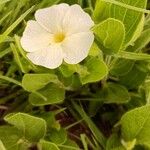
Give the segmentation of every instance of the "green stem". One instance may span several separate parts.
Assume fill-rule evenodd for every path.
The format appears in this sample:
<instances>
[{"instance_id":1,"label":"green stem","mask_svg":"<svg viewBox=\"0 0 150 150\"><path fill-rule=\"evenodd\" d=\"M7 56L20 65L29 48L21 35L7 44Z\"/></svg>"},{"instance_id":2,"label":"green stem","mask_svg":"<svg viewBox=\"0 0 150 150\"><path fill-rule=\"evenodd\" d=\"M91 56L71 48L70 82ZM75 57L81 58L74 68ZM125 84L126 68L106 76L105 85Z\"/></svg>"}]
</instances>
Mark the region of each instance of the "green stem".
<instances>
[{"instance_id":1,"label":"green stem","mask_svg":"<svg viewBox=\"0 0 150 150\"><path fill-rule=\"evenodd\" d=\"M106 143L106 139L102 132L99 130L90 118L81 107L74 102L72 100L72 103L74 107L76 110L85 121L91 130L96 140L100 143L103 148L105 148Z\"/></svg>"},{"instance_id":2,"label":"green stem","mask_svg":"<svg viewBox=\"0 0 150 150\"><path fill-rule=\"evenodd\" d=\"M19 91L15 92L17 93L13 93L5 97L1 98L0 99L0 104L4 104L11 99L15 98L17 96L21 93L22 90Z\"/></svg>"},{"instance_id":3,"label":"green stem","mask_svg":"<svg viewBox=\"0 0 150 150\"><path fill-rule=\"evenodd\" d=\"M21 82L20 82L16 80L6 76L0 75L0 79L10 82L22 87L22 86Z\"/></svg>"},{"instance_id":4,"label":"green stem","mask_svg":"<svg viewBox=\"0 0 150 150\"><path fill-rule=\"evenodd\" d=\"M110 71L111 63L112 56L108 56L110 55L106 56L105 61L105 62L109 69ZM107 76L106 75L102 81L101 80L102 85L106 85L105 84L108 78L109 74Z\"/></svg>"},{"instance_id":5,"label":"green stem","mask_svg":"<svg viewBox=\"0 0 150 150\"><path fill-rule=\"evenodd\" d=\"M139 12L144 13L150 14L150 11L148 10L146 10L142 8L140 8L133 6L120 2L119 2L115 0L102 0L102 1L114 4L125 8Z\"/></svg>"},{"instance_id":6,"label":"green stem","mask_svg":"<svg viewBox=\"0 0 150 150\"><path fill-rule=\"evenodd\" d=\"M114 55L114 57L127 59L132 60L141 60L150 61L150 55L149 54L141 53L137 53L124 51L120 51L118 54Z\"/></svg>"},{"instance_id":7,"label":"green stem","mask_svg":"<svg viewBox=\"0 0 150 150\"><path fill-rule=\"evenodd\" d=\"M78 124L79 124L84 120L82 119L78 121L64 128L67 130L77 125Z\"/></svg>"},{"instance_id":8,"label":"green stem","mask_svg":"<svg viewBox=\"0 0 150 150\"><path fill-rule=\"evenodd\" d=\"M4 20L13 12L11 11L9 12L1 19L0 20L0 26Z\"/></svg>"},{"instance_id":9,"label":"green stem","mask_svg":"<svg viewBox=\"0 0 150 150\"><path fill-rule=\"evenodd\" d=\"M78 0L78 4L82 7L83 5L83 1L82 0Z\"/></svg>"},{"instance_id":10,"label":"green stem","mask_svg":"<svg viewBox=\"0 0 150 150\"><path fill-rule=\"evenodd\" d=\"M15 46L12 42L10 45L10 46L13 52L15 60L23 73L27 73L26 69L25 69L24 65L23 65L19 55Z\"/></svg>"},{"instance_id":11,"label":"green stem","mask_svg":"<svg viewBox=\"0 0 150 150\"><path fill-rule=\"evenodd\" d=\"M16 45L20 54L26 59L34 71L38 70L37 69L37 67L27 58L26 54L22 48L20 42L20 37L16 35L15 34L15 39Z\"/></svg>"},{"instance_id":12,"label":"green stem","mask_svg":"<svg viewBox=\"0 0 150 150\"><path fill-rule=\"evenodd\" d=\"M88 0L88 2L89 8L93 11L92 1L90 0Z\"/></svg>"},{"instance_id":13,"label":"green stem","mask_svg":"<svg viewBox=\"0 0 150 150\"><path fill-rule=\"evenodd\" d=\"M6 55L11 52L11 49L9 48L7 49L6 49L0 52L0 58L4 57Z\"/></svg>"},{"instance_id":14,"label":"green stem","mask_svg":"<svg viewBox=\"0 0 150 150\"><path fill-rule=\"evenodd\" d=\"M32 92L41 98L45 101L47 101L47 98L43 95L40 93L36 91L34 92Z\"/></svg>"}]
</instances>

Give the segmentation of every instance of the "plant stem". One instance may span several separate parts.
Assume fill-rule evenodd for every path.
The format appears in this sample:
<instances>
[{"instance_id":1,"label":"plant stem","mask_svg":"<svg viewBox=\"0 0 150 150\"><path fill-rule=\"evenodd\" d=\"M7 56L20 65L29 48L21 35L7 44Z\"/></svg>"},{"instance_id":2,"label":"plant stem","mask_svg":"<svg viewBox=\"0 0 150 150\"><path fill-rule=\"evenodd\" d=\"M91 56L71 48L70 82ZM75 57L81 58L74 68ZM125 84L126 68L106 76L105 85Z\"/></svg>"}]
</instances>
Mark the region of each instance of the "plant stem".
<instances>
[{"instance_id":1,"label":"plant stem","mask_svg":"<svg viewBox=\"0 0 150 150\"><path fill-rule=\"evenodd\" d=\"M11 49L9 48L7 49L6 49L0 52L0 58L4 57L6 55L11 52Z\"/></svg>"},{"instance_id":2,"label":"plant stem","mask_svg":"<svg viewBox=\"0 0 150 150\"><path fill-rule=\"evenodd\" d=\"M93 9L92 2L91 0L88 0L88 3L89 7L92 11L93 13Z\"/></svg>"},{"instance_id":3,"label":"plant stem","mask_svg":"<svg viewBox=\"0 0 150 150\"><path fill-rule=\"evenodd\" d=\"M13 93L5 97L1 98L0 99L0 104L4 104L11 99L12 99L19 95L22 91L21 89L20 91L18 91L15 93Z\"/></svg>"},{"instance_id":4,"label":"plant stem","mask_svg":"<svg viewBox=\"0 0 150 150\"><path fill-rule=\"evenodd\" d=\"M119 2L115 0L102 0L102 1L114 4L125 8L139 12L144 13L150 14L150 10L148 10L141 8L136 7L120 2Z\"/></svg>"},{"instance_id":5,"label":"plant stem","mask_svg":"<svg viewBox=\"0 0 150 150\"><path fill-rule=\"evenodd\" d=\"M0 79L10 82L22 87L22 86L21 82L20 82L16 80L6 76L0 75Z\"/></svg>"}]
</instances>

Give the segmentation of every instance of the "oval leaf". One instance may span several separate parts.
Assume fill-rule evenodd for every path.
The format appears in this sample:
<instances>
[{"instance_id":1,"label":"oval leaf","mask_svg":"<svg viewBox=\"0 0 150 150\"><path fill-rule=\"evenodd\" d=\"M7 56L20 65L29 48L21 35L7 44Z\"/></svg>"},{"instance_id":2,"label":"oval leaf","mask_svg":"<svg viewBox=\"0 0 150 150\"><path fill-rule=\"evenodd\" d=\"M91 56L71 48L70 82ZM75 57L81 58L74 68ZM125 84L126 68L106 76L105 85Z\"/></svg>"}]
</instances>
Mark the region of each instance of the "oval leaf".
<instances>
[{"instance_id":1,"label":"oval leaf","mask_svg":"<svg viewBox=\"0 0 150 150\"><path fill-rule=\"evenodd\" d=\"M125 29L123 23L121 21L111 18L110 18L106 20L97 25L93 28L93 30L95 34L97 39L100 43L101 51L102 49L104 53L109 54L113 54L118 53L118 52L121 48L124 40L125 34Z\"/></svg>"},{"instance_id":2,"label":"oval leaf","mask_svg":"<svg viewBox=\"0 0 150 150\"><path fill-rule=\"evenodd\" d=\"M117 6L117 5L110 3L104 1L106 0L97 0L96 6L94 12L94 17L95 21L99 22L111 17L119 20L123 22L125 26L126 33L125 38L124 45L128 45L132 44L137 37L138 37L139 33L139 31L142 31L143 23L144 23L143 20L144 13L142 12L135 11L134 8L135 7L144 8L142 9L146 8L147 0L116 0L116 2L121 2L119 3L123 5ZM121 7L125 5L123 4L131 5L129 6L134 6L133 9L133 10L123 7ZM118 30L117 27L116 29Z\"/></svg>"},{"instance_id":3,"label":"oval leaf","mask_svg":"<svg viewBox=\"0 0 150 150\"><path fill-rule=\"evenodd\" d=\"M85 84L99 81L105 77L108 73L108 69L106 65L100 58L93 57L88 60L87 61L84 66L87 67L87 73L83 74L84 75L80 74L80 77L82 84Z\"/></svg>"},{"instance_id":4,"label":"oval leaf","mask_svg":"<svg viewBox=\"0 0 150 150\"><path fill-rule=\"evenodd\" d=\"M136 140L136 143L141 145L145 145L149 147L150 149L150 105L146 105L148 106L142 106L144 107L137 108L128 112L122 117L121 122L121 126L122 136L125 142Z\"/></svg>"},{"instance_id":5,"label":"oval leaf","mask_svg":"<svg viewBox=\"0 0 150 150\"><path fill-rule=\"evenodd\" d=\"M52 143L47 141L41 140L38 146L40 150L60 150L56 144Z\"/></svg>"},{"instance_id":6,"label":"oval leaf","mask_svg":"<svg viewBox=\"0 0 150 150\"><path fill-rule=\"evenodd\" d=\"M117 104L123 103L127 103L130 99L130 97L128 91L124 86L114 83L108 83L104 85L104 87L100 92L99 98L100 97L102 99L104 99L104 103L119 103Z\"/></svg>"},{"instance_id":7,"label":"oval leaf","mask_svg":"<svg viewBox=\"0 0 150 150\"><path fill-rule=\"evenodd\" d=\"M62 127L60 130L52 129L51 130L48 137L53 143L58 144L64 144L67 140L67 133Z\"/></svg>"},{"instance_id":8,"label":"oval leaf","mask_svg":"<svg viewBox=\"0 0 150 150\"><path fill-rule=\"evenodd\" d=\"M29 96L29 100L32 105L39 106L51 104L61 103L64 100L65 96L65 90L54 84L50 84L48 85L44 88L38 91L38 93L31 93Z\"/></svg>"},{"instance_id":9,"label":"oval leaf","mask_svg":"<svg viewBox=\"0 0 150 150\"><path fill-rule=\"evenodd\" d=\"M44 87L49 83L51 82L55 83L58 82L58 79L56 75L52 74L25 74L23 77L22 84L23 88L27 91L31 92L36 91Z\"/></svg>"},{"instance_id":10,"label":"oval leaf","mask_svg":"<svg viewBox=\"0 0 150 150\"><path fill-rule=\"evenodd\" d=\"M23 113L18 113L14 114L11 114L7 115L4 119L10 124L14 126L20 130L25 138L30 141L34 141L34 142L39 140L39 139L43 138L46 132L46 124L45 120Z\"/></svg>"}]
</instances>

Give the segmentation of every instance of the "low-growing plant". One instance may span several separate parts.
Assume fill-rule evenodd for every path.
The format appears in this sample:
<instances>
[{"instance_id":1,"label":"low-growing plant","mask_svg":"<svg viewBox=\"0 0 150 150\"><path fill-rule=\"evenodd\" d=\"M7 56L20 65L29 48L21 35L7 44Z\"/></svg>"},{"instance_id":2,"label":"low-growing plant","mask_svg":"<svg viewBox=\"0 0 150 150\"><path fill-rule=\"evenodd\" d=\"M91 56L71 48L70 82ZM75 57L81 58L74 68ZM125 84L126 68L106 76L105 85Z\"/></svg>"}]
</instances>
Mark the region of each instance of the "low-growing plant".
<instances>
[{"instance_id":1,"label":"low-growing plant","mask_svg":"<svg viewBox=\"0 0 150 150\"><path fill-rule=\"evenodd\" d=\"M0 150L150 150L150 73L150 14L150 1L146 0L43 0L0 0Z\"/></svg>"}]
</instances>

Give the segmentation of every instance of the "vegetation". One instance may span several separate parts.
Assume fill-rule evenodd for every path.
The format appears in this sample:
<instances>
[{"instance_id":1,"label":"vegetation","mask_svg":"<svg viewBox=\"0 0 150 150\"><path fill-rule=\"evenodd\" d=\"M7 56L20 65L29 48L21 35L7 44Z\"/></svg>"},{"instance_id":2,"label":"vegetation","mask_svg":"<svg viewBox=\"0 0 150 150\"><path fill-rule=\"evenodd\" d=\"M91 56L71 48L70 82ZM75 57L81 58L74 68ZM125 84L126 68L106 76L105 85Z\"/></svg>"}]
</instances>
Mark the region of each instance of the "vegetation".
<instances>
[{"instance_id":1,"label":"vegetation","mask_svg":"<svg viewBox=\"0 0 150 150\"><path fill-rule=\"evenodd\" d=\"M149 44L150 40L150 2L146 0L96 0L59 0L0 0L0 150L96 150L150 150L150 54L149 56L150 48ZM28 20L34 19L34 14L36 10L54 5L60 3L77 4L81 5L85 12L90 14L96 25L91 29L95 35L95 39L88 56L81 64L71 65L64 63L58 68L52 70L32 64L28 59L25 52L22 48L20 42L20 38L26 26Z\"/></svg>"}]
</instances>

